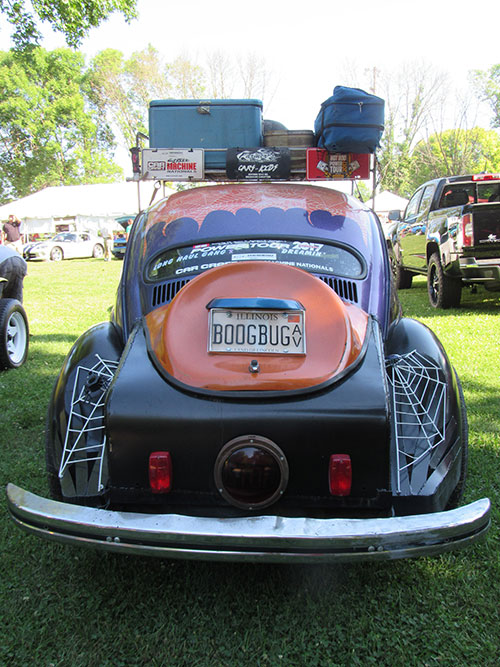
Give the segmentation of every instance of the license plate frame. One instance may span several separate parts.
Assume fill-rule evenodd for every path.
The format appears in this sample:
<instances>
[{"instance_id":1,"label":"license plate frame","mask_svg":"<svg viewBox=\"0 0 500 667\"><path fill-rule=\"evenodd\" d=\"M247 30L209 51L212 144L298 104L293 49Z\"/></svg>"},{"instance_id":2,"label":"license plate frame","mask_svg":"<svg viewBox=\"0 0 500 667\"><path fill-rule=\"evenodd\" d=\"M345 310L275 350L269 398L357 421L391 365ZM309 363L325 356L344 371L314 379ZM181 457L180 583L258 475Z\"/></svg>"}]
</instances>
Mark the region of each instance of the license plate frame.
<instances>
[{"instance_id":1,"label":"license plate frame","mask_svg":"<svg viewBox=\"0 0 500 667\"><path fill-rule=\"evenodd\" d=\"M305 310L300 308L294 309L279 310L273 309L239 308L229 307L214 307L209 309L208 342L208 353L233 354L237 353L254 355L261 354L276 354L290 356L306 354Z\"/></svg>"}]
</instances>

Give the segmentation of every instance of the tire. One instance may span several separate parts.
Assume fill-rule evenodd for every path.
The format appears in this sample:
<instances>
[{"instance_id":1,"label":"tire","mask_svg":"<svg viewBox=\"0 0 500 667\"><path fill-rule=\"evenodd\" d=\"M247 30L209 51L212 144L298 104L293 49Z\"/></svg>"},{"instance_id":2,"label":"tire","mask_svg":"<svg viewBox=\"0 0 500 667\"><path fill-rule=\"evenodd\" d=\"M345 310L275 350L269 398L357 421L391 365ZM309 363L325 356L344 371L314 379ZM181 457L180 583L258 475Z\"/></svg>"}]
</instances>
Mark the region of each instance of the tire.
<instances>
[{"instance_id":1,"label":"tire","mask_svg":"<svg viewBox=\"0 0 500 667\"><path fill-rule=\"evenodd\" d=\"M431 255L428 265L427 282L429 301L432 307L446 309L459 306L461 297L462 284L460 279L452 278L446 275L443 270L438 254L435 253Z\"/></svg>"},{"instance_id":2,"label":"tire","mask_svg":"<svg viewBox=\"0 0 500 667\"><path fill-rule=\"evenodd\" d=\"M20 367L26 360L28 354L29 342L29 329L27 317L24 309L20 302L15 299L6 298L0 300L0 369L12 369Z\"/></svg>"},{"instance_id":3,"label":"tire","mask_svg":"<svg viewBox=\"0 0 500 667\"><path fill-rule=\"evenodd\" d=\"M93 249L92 257L98 259L103 257L104 253L104 249L102 245L98 244L96 244Z\"/></svg>"},{"instance_id":4,"label":"tire","mask_svg":"<svg viewBox=\"0 0 500 667\"><path fill-rule=\"evenodd\" d=\"M53 261L61 261L63 258L63 252L61 248L56 246L51 250L50 255L50 260Z\"/></svg>"},{"instance_id":5,"label":"tire","mask_svg":"<svg viewBox=\"0 0 500 667\"><path fill-rule=\"evenodd\" d=\"M389 249L389 258L391 270L394 282L396 289L407 289L411 288L412 284L413 274L410 272L402 268L399 264L396 256L393 249Z\"/></svg>"},{"instance_id":6,"label":"tire","mask_svg":"<svg viewBox=\"0 0 500 667\"><path fill-rule=\"evenodd\" d=\"M462 415L461 434L461 439L463 444L460 474L459 480L448 501L446 509L452 509L456 508L462 499L465 487L468 465L468 425L465 401L461 384L457 375L455 373L458 389Z\"/></svg>"}]
</instances>

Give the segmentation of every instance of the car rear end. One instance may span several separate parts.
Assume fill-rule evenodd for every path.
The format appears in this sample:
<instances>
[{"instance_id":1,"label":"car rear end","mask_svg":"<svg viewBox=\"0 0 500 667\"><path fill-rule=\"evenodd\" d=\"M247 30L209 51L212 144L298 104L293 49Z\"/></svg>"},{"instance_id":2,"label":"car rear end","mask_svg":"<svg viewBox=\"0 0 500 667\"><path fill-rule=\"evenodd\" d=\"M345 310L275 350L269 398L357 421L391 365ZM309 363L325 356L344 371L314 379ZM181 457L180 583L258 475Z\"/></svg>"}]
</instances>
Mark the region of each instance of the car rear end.
<instances>
[{"instance_id":1,"label":"car rear end","mask_svg":"<svg viewBox=\"0 0 500 667\"><path fill-rule=\"evenodd\" d=\"M449 220L450 237L453 245L451 259L455 256L454 264L456 272L466 281L477 283L484 283L489 289L500 289L500 176L495 174L481 174L471 177L471 183L459 181L452 186L464 193L463 207L460 215Z\"/></svg>"},{"instance_id":2,"label":"car rear end","mask_svg":"<svg viewBox=\"0 0 500 667\"><path fill-rule=\"evenodd\" d=\"M49 451L62 502L44 501L13 487L9 491L9 509L20 525L47 538L133 553L206 559L311 562L394 558L435 553L462 546L481 537L489 525L489 501L453 511L444 511L460 479L463 453L461 405L453 373L437 340L418 323L401 326L391 305L389 268L384 239L376 219L366 208L343 195L305 186L259 186L214 187L178 194L147 212L127 254L113 323L94 328L76 343L57 382L49 414ZM424 351L420 358L413 355L415 345Z\"/></svg>"}]
</instances>

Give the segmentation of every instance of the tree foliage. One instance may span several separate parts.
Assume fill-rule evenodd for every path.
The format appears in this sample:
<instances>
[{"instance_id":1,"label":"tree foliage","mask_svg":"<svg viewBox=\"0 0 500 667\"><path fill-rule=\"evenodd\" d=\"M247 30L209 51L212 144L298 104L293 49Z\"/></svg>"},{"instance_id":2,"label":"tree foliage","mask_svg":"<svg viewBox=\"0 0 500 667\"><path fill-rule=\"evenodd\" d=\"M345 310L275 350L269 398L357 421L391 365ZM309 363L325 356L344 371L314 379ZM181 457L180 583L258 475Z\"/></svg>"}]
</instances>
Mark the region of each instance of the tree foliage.
<instances>
[{"instance_id":1,"label":"tree foliage","mask_svg":"<svg viewBox=\"0 0 500 667\"><path fill-rule=\"evenodd\" d=\"M177 57L171 64L166 64L155 49L150 44L145 50L133 53L129 59L125 59L123 53L117 50L108 49L99 53L90 64L88 75L88 89L89 99L102 118L105 118L109 128L113 128L119 135L119 139L124 148L130 148L135 142L137 132L148 133L148 106L151 99L180 98L201 98L204 92L203 73L201 69L182 56Z\"/></svg>"},{"instance_id":2,"label":"tree foliage","mask_svg":"<svg viewBox=\"0 0 500 667\"><path fill-rule=\"evenodd\" d=\"M492 122L492 127L500 128L500 64L496 64L486 71L477 70L472 73L472 79L477 91L479 97L489 105L493 115Z\"/></svg>"},{"instance_id":3,"label":"tree foliage","mask_svg":"<svg viewBox=\"0 0 500 667\"><path fill-rule=\"evenodd\" d=\"M0 0L0 11L13 27L14 31L12 37L13 42L18 49L23 49L32 45L38 45L41 40L41 34L39 28L40 23L48 23L54 31L64 34L68 46L77 47L90 29L98 26L114 12L120 12L127 22L136 17L136 0L35 0L31 2L27 0Z\"/></svg>"},{"instance_id":4,"label":"tree foliage","mask_svg":"<svg viewBox=\"0 0 500 667\"><path fill-rule=\"evenodd\" d=\"M442 96L446 86L446 79L444 75L427 65L416 63L403 65L396 73L382 75L380 83L386 103L386 123L379 156L380 174L383 188L407 197L412 191L412 153L417 142L422 134L433 121L433 116L443 101Z\"/></svg>"},{"instance_id":5,"label":"tree foliage","mask_svg":"<svg viewBox=\"0 0 500 667\"><path fill-rule=\"evenodd\" d=\"M500 172L500 138L494 130L486 130L480 127L476 127L469 130L459 129L453 129L432 135L428 140L419 142L413 152L411 164L411 183L413 190L424 181L446 176L472 174L482 172Z\"/></svg>"},{"instance_id":6,"label":"tree foliage","mask_svg":"<svg viewBox=\"0 0 500 667\"><path fill-rule=\"evenodd\" d=\"M49 52L37 47L28 53L0 52L0 197L4 201L24 196L47 186L67 184L110 182L121 175L121 171L112 161L113 137L96 112L87 107L84 92L88 82L83 56L66 48Z\"/></svg>"},{"instance_id":7,"label":"tree foliage","mask_svg":"<svg viewBox=\"0 0 500 667\"><path fill-rule=\"evenodd\" d=\"M206 97L224 99L232 96L236 87L242 98L270 98L274 93L273 73L263 59L251 54L233 61L219 51L208 54L204 67L194 62L185 54L181 54L169 63L165 62L155 48L150 45L141 51L133 53L127 60L119 50L108 49L99 53L90 63L88 81L89 98L94 107L118 136L118 140L123 147L128 149L135 144L137 132L148 134L148 112L149 102L154 99L198 99Z\"/></svg>"}]
</instances>

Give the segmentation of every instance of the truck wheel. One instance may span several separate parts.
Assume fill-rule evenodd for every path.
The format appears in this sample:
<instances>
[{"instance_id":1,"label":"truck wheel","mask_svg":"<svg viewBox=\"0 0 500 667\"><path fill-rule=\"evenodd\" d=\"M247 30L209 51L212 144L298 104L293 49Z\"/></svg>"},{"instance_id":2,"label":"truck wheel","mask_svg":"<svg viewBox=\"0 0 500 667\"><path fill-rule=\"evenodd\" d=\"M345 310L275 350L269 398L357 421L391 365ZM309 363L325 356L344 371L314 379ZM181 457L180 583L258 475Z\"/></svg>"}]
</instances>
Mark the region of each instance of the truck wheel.
<instances>
[{"instance_id":1,"label":"truck wheel","mask_svg":"<svg viewBox=\"0 0 500 667\"><path fill-rule=\"evenodd\" d=\"M411 288L412 284L413 274L402 268L398 263L394 250L390 249L389 252L389 258L391 270L394 282L396 289L407 289Z\"/></svg>"},{"instance_id":2,"label":"truck wheel","mask_svg":"<svg viewBox=\"0 0 500 667\"><path fill-rule=\"evenodd\" d=\"M11 369L20 367L25 361L27 357L29 344L29 330L27 317L24 309L20 302L15 299L5 298L0 300L0 369Z\"/></svg>"},{"instance_id":3,"label":"truck wheel","mask_svg":"<svg viewBox=\"0 0 500 667\"><path fill-rule=\"evenodd\" d=\"M438 254L434 253L429 260L427 280L428 292L430 304L435 308L440 308L447 309L453 307L458 307L460 303L462 286L461 280L447 276L443 270Z\"/></svg>"}]
</instances>

